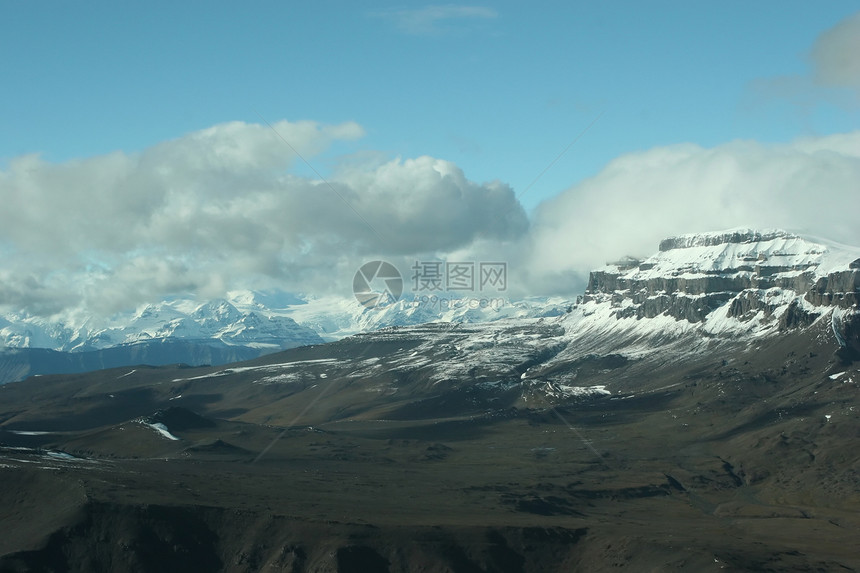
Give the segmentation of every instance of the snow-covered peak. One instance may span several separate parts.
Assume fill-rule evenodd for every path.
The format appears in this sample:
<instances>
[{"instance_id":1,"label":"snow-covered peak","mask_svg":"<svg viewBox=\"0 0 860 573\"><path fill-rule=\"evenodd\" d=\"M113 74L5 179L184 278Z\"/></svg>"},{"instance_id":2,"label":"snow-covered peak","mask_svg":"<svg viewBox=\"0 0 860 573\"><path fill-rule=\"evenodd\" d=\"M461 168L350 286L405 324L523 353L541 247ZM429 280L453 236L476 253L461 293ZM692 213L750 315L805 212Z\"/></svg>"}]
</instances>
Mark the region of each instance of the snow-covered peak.
<instances>
[{"instance_id":1,"label":"snow-covered peak","mask_svg":"<svg viewBox=\"0 0 860 573\"><path fill-rule=\"evenodd\" d=\"M242 312L227 300L217 299L203 304L189 299L175 299L142 306L134 312L114 316L109 324L92 325L89 320L79 324L58 317L44 317L8 314L0 325L0 345L8 347L31 348L45 348L61 351L89 351L156 340L185 340L205 343L234 345L276 349L323 342L312 329L299 325L288 317L262 317L254 312Z\"/></svg>"},{"instance_id":2,"label":"snow-covered peak","mask_svg":"<svg viewBox=\"0 0 860 573\"><path fill-rule=\"evenodd\" d=\"M690 277L713 274L734 275L740 273L763 275L807 273L815 277L825 276L833 272L849 269L860 257L860 248L854 248L806 239L798 235L779 230L757 231L746 229L735 229L729 231L679 236L667 239L661 242L657 253L641 261L630 258L606 265L603 271L620 273L625 279L642 280L659 277Z\"/></svg>"},{"instance_id":3,"label":"snow-covered peak","mask_svg":"<svg viewBox=\"0 0 860 573\"><path fill-rule=\"evenodd\" d=\"M503 299L448 298L443 296L407 296L396 302L383 307L365 308L353 297L347 298L335 296L307 297L302 303L282 310L268 312L280 316L288 316L300 324L311 328L325 338L332 340L389 326L406 326L437 322L464 323L481 323L510 318L522 318L560 315L572 302L558 297L535 297L518 301Z\"/></svg>"},{"instance_id":4,"label":"snow-covered peak","mask_svg":"<svg viewBox=\"0 0 860 573\"><path fill-rule=\"evenodd\" d=\"M233 305L223 299L215 299L200 306L191 314L191 318L197 321L223 323L227 323L234 322L242 318L242 313Z\"/></svg>"}]
</instances>

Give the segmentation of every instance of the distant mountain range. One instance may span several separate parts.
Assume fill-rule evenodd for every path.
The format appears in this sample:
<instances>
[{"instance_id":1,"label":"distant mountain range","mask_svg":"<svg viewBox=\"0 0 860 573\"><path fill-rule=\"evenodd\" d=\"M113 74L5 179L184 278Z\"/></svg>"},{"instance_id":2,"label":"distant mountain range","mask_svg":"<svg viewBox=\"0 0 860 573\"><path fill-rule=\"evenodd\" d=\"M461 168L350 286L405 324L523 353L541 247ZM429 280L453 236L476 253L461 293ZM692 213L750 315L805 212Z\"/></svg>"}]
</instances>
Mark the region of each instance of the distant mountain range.
<instances>
[{"instance_id":1,"label":"distant mountain range","mask_svg":"<svg viewBox=\"0 0 860 573\"><path fill-rule=\"evenodd\" d=\"M89 317L79 320L67 317L46 318L12 313L0 314L0 370L0 384L36 374L71 373L101 368L141 364L160 365L180 362L192 365L220 365L290 348L321 343L385 327L414 325L432 322L480 323L506 319L568 316L563 323L570 334L583 337L581 347L587 347L609 328L625 341L673 338L692 331L704 337L753 337L829 319L834 333L849 347L860 331L857 307L860 249L809 239L779 230L734 229L730 231L687 235L662 240L657 253L641 261L628 257L591 272L587 291L574 302L559 298L534 298L491 305L455 304L443 299L405 300L370 310L351 298L301 296L282 292L233 291L226 298L202 303L187 299L175 299L147 305L134 312L113 317L109 324L96 324Z\"/></svg>"},{"instance_id":2,"label":"distant mountain range","mask_svg":"<svg viewBox=\"0 0 860 573\"><path fill-rule=\"evenodd\" d=\"M367 309L356 300L339 297L305 297L282 292L233 291L228 298L202 303L188 299L174 299L144 306L134 312L115 316L109 323L97 324L90 318L42 317L10 313L0 315L0 384L39 374L74 373L97 369L139 364L158 365L181 363L192 365L219 365L252 358L280 350L321 343L384 327L412 325L435 321L454 322L484 322L514 317L531 317L561 314L571 304L561 299L542 298L519 302L499 301L496 305L445 304L435 299L426 302L405 300L383 307Z\"/></svg>"}]
</instances>

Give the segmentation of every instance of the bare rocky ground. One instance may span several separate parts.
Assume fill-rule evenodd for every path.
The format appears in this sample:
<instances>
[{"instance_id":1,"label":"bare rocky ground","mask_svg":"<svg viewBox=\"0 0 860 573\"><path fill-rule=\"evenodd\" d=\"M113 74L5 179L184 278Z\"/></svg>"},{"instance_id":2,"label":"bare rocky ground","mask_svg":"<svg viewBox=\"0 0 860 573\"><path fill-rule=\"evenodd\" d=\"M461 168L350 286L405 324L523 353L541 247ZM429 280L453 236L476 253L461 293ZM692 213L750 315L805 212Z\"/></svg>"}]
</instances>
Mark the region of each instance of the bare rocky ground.
<instances>
[{"instance_id":1,"label":"bare rocky ground","mask_svg":"<svg viewBox=\"0 0 860 573\"><path fill-rule=\"evenodd\" d=\"M491 346L467 343L488 335L478 327L401 329L293 350L227 368L128 368L71 376L42 377L0 387L0 571L206 571L378 572L667 571L851 571L860 569L860 411L858 362L839 352L824 324L748 344L723 344L682 356L670 347L636 358L594 354L559 361L560 337L553 325L539 324L531 337L506 345L503 331ZM605 387L609 393L558 394L559 380L584 388ZM468 362L460 353L465 344L478 359ZM546 365L540 378L528 376Z\"/></svg>"}]
</instances>

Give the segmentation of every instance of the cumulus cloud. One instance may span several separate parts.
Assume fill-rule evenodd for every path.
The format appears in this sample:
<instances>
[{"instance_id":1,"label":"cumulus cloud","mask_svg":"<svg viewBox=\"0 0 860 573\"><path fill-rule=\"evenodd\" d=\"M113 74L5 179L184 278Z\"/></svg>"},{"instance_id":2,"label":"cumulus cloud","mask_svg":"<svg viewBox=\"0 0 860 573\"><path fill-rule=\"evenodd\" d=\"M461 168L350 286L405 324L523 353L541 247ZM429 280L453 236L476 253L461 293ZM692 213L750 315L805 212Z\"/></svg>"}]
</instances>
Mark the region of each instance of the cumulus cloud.
<instances>
[{"instance_id":1,"label":"cumulus cloud","mask_svg":"<svg viewBox=\"0 0 860 573\"><path fill-rule=\"evenodd\" d=\"M415 9L395 10L379 14L392 21L401 32L412 35L435 35L449 31L452 24L457 22L487 20L496 18L498 14L494 9L480 6L449 5L431 5Z\"/></svg>"},{"instance_id":2,"label":"cumulus cloud","mask_svg":"<svg viewBox=\"0 0 860 573\"><path fill-rule=\"evenodd\" d=\"M403 257L461 248L476 240L513 240L527 231L528 219L508 186L498 183L478 184L467 179L462 170L450 162L429 157L352 163L339 170L326 182L298 176L288 171L296 155L266 126L233 122L202 130L131 155L120 153L57 164L33 155L13 159L0 174L0 257L0 303L46 314L78 304L105 314L178 293L192 293L204 298L222 295L229 288L245 288L274 283L287 290L310 292L331 290L336 283L349 286L353 271L369 256ZM312 157L336 141L361 137L364 131L355 123L327 126L309 122L279 122L272 127L304 157Z\"/></svg>"},{"instance_id":3,"label":"cumulus cloud","mask_svg":"<svg viewBox=\"0 0 860 573\"><path fill-rule=\"evenodd\" d=\"M860 246L860 225L856 224L860 205L860 132L804 139L781 145L768 145L742 140L707 149L689 143L624 155L609 163L598 175L543 203L537 210L525 253L531 288L574 294L583 287L588 270L625 255L646 256L656 251L660 239L677 234L740 227L788 229Z\"/></svg>"},{"instance_id":4,"label":"cumulus cloud","mask_svg":"<svg viewBox=\"0 0 860 573\"><path fill-rule=\"evenodd\" d=\"M290 168L297 158L270 128L252 124L227 123L165 142L136 154L117 153L55 164L34 155L15 158L0 173L0 305L41 314L74 311L104 316L179 294L210 300L234 289L276 287L293 292L350 295L353 274L362 263L379 258L394 262L406 276L415 260L508 262L508 296L581 293L589 270L624 255L646 256L655 251L660 239L676 234L738 227L783 228L860 246L860 132L806 138L775 146L741 140L710 148L685 143L619 156L596 175L538 206L530 222L510 187L500 182L476 183L454 163L433 157L392 158L368 152L341 161L325 182L296 175ZM356 124L327 125L281 122L274 127L307 159L337 141L361 137L363 130Z\"/></svg>"}]
</instances>

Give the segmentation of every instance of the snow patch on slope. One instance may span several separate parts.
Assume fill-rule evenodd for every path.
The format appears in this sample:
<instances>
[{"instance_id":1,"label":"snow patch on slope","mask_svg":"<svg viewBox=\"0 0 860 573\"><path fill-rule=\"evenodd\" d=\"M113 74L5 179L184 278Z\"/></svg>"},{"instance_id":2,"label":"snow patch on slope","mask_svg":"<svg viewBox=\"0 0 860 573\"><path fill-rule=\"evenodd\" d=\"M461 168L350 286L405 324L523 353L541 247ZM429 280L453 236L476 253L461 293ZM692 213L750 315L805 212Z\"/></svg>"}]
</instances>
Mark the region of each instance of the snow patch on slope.
<instances>
[{"instance_id":1,"label":"snow patch on slope","mask_svg":"<svg viewBox=\"0 0 860 573\"><path fill-rule=\"evenodd\" d=\"M149 423L143 422L143 424L157 431L161 435L166 438L173 441L179 441L179 438L173 435L163 423Z\"/></svg>"}]
</instances>

